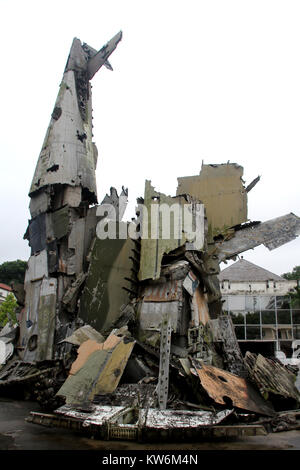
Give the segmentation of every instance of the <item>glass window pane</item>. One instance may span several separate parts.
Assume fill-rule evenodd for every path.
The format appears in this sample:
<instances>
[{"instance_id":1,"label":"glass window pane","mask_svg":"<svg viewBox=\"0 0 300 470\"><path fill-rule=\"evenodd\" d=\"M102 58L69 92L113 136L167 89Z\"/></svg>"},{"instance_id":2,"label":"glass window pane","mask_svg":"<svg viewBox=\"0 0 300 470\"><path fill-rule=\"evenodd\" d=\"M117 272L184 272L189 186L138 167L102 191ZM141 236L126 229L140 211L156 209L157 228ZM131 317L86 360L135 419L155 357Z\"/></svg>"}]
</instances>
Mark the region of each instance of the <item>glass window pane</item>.
<instances>
[{"instance_id":1,"label":"glass window pane","mask_svg":"<svg viewBox=\"0 0 300 470\"><path fill-rule=\"evenodd\" d=\"M247 340L257 340L261 339L260 332L260 327L258 326L247 326L246 331L247 336Z\"/></svg>"},{"instance_id":2,"label":"glass window pane","mask_svg":"<svg viewBox=\"0 0 300 470\"><path fill-rule=\"evenodd\" d=\"M235 333L238 340L244 340L245 338L245 330L243 326L235 326Z\"/></svg>"},{"instance_id":3,"label":"glass window pane","mask_svg":"<svg viewBox=\"0 0 300 470\"><path fill-rule=\"evenodd\" d=\"M262 311L262 324L274 324L276 323L275 312L276 311L266 310L264 311Z\"/></svg>"},{"instance_id":4,"label":"glass window pane","mask_svg":"<svg viewBox=\"0 0 300 470\"><path fill-rule=\"evenodd\" d=\"M277 312L277 316L278 324L290 324L291 322L291 315L289 310L278 310Z\"/></svg>"},{"instance_id":5,"label":"glass window pane","mask_svg":"<svg viewBox=\"0 0 300 470\"><path fill-rule=\"evenodd\" d=\"M293 320L293 324L299 324L300 326L300 310L293 310L292 312Z\"/></svg>"}]
</instances>

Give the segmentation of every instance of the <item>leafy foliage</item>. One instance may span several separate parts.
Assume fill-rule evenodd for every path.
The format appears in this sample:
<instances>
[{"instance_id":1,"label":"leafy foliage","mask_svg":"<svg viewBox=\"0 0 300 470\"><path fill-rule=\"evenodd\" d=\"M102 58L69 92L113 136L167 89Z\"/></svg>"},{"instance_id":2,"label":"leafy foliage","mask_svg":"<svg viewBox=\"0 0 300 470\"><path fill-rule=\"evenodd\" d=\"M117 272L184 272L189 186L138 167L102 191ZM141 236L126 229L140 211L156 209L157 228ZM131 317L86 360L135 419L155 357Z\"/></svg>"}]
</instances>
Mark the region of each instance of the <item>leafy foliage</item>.
<instances>
[{"instance_id":1,"label":"leafy foliage","mask_svg":"<svg viewBox=\"0 0 300 470\"><path fill-rule=\"evenodd\" d=\"M14 324L17 323L16 314L17 302L13 294L11 292L6 298L0 305L0 326L1 328L5 326L8 321L9 323L9 321Z\"/></svg>"},{"instance_id":2,"label":"leafy foliage","mask_svg":"<svg viewBox=\"0 0 300 470\"><path fill-rule=\"evenodd\" d=\"M288 280L296 280L300 279L300 266L295 266L292 271L292 272L285 273L280 276Z\"/></svg>"},{"instance_id":3,"label":"leafy foliage","mask_svg":"<svg viewBox=\"0 0 300 470\"><path fill-rule=\"evenodd\" d=\"M0 265L0 282L5 283L9 285L13 282L23 284L24 282L25 272L27 267L27 263L28 262L17 259L19 260L13 261L9 261L5 262Z\"/></svg>"}]
</instances>

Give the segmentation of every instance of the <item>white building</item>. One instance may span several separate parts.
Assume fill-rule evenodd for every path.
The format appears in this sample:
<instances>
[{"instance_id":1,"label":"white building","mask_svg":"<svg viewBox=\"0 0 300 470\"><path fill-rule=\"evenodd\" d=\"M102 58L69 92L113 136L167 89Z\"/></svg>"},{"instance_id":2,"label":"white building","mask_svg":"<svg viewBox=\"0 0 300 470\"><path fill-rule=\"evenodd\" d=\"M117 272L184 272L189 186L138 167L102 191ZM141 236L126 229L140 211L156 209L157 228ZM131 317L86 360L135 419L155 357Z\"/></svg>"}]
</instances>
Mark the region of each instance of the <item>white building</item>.
<instances>
[{"instance_id":1,"label":"white building","mask_svg":"<svg viewBox=\"0 0 300 470\"><path fill-rule=\"evenodd\" d=\"M8 294L12 293L12 291L11 287L3 283L0 283L0 303L4 301L8 295Z\"/></svg>"},{"instance_id":2,"label":"white building","mask_svg":"<svg viewBox=\"0 0 300 470\"><path fill-rule=\"evenodd\" d=\"M277 350L284 350L290 355L292 341L300 338L300 310L294 310L288 296L298 286L298 281L285 279L242 258L227 268L220 273L219 278L223 304L223 311L231 315L235 328L236 334L242 350L248 350L271 353Z\"/></svg>"}]
</instances>

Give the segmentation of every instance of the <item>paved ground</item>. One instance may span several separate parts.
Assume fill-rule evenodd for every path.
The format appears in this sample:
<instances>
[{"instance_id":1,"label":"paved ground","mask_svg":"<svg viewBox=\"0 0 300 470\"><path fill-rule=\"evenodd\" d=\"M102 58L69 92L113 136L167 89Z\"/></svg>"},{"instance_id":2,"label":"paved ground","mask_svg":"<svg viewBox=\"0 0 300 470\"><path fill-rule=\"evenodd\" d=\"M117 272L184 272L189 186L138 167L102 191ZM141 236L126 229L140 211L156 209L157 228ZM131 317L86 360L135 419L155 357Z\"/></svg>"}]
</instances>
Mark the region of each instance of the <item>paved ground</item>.
<instances>
[{"instance_id":1,"label":"paved ground","mask_svg":"<svg viewBox=\"0 0 300 470\"><path fill-rule=\"evenodd\" d=\"M300 431L293 431L278 433L274 433L263 436L249 437L231 440L191 443L146 444L142 444L125 441L101 441L88 438L74 432L58 428L49 428L31 423L26 422L25 419L29 415L30 411L39 411L39 407L36 403L21 401L16 401L0 398L0 451L9 450L45 450L49 451L60 450L81 450L114 451L120 450L124 451L135 450L188 450L192 451L203 450L213 451L218 450L222 451L227 450L300 450Z\"/></svg>"}]
</instances>

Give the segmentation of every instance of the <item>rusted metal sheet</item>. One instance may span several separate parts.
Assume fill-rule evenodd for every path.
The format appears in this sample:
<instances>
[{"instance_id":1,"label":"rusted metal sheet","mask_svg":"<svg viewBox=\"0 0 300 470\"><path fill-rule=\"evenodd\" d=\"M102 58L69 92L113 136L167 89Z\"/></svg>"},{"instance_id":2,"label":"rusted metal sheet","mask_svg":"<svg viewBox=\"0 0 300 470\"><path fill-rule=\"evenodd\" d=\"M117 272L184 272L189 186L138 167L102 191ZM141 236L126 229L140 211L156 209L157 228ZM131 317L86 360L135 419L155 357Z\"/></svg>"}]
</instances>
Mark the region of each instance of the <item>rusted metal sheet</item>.
<instances>
[{"instance_id":1,"label":"rusted metal sheet","mask_svg":"<svg viewBox=\"0 0 300 470\"><path fill-rule=\"evenodd\" d=\"M143 294L143 298L144 302L165 302L178 301L182 301L182 281L178 280L170 281L163 283L150 284L145 287Z\"/></svg>"},{"instance_id":2,"label":"rusted metal sheet","mask_svg":"<svg viewBox=\"0 0 300 470\"><path fill-rule=\"evenodd\" d=\"M274 411L271 406L266 403L259 395L253 387L243 378L234 375L224 370L212 366L201 364L195 359L192 362L200 380L202 386L213 400L217 403L229 406L229 401L234 406L241 409L252 411L259 414L270 416L274 415Z\"/></svg>"},{"instance_id":3,"label":"rusted metal sheet","mask_svg":"<svg viewBox=\"0 0 300 470\"><path fill-rule=\"evenodd\" d=\"M89 339L83 342L80 346L77 352L79 357L74 361L70 370L70 375L75 375L78 370L83 367L86 362L91 354L96 351L106 350L114 348L121 341L120 337L114 335L110 335L107 340L100 343L96 340Z\"/></svg>"},{"instance_id":4,"label":"rusted metal sheet","mask_svg":"<svg viewBox=\"0 0 300 470\"><path fill-rule=\"evenodd\" d=\"M210 318L209 311L206 298L202 291L201 291L199 287L197 287L194 293L192 301L192 318L194 321L194 325L198 327L201 322L204 325L208 322Z\"/></svg>"}]
</instances>

